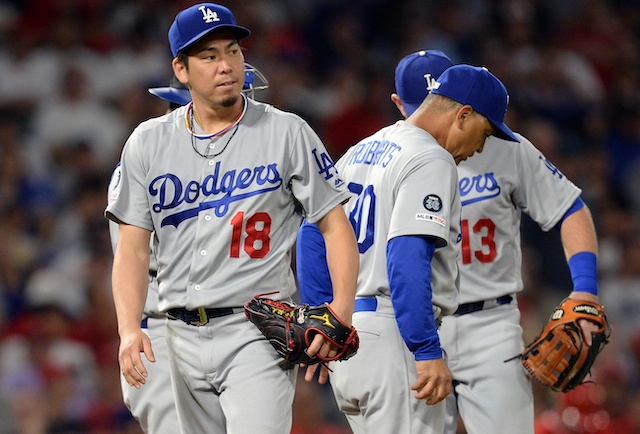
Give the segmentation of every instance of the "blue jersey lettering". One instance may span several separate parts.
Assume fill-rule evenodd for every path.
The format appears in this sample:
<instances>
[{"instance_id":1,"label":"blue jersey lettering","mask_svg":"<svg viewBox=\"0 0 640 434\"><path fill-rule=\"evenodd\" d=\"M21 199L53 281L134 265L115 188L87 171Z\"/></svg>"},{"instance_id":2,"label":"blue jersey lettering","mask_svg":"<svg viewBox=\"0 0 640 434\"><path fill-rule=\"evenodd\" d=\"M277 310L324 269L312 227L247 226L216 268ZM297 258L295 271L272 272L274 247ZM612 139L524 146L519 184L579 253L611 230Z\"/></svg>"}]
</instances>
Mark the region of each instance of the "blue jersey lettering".
<instances>
[{"instance_id":1,"label":"blue jersey lettering","mask_svg":"<svg viewBox=\"0 0 640 434\"><path fill-rule=\"evenodd\" d=\"M185 185L177 175L169 173L159 176L152 180L149 186L149 193L158 199L152 206L152 210L157 213L175 208L184 203L192 204L203 198L218 196L215 200L200 202L198 206L169 215L163 218L161 226L170 225L177 227L182 221L196 216L203 209L214 209L216 216L221 217L226 214L231 203L278 189L283 183L276 164L270 164L266 166L257 166L252 169L244 168L238 172L234 169L220 175L220 162L217 162L213 173L205 177L201 183L194 180L188 181ZM249 188L253 185L253 189Z\"/></svg>"}]
</instances>

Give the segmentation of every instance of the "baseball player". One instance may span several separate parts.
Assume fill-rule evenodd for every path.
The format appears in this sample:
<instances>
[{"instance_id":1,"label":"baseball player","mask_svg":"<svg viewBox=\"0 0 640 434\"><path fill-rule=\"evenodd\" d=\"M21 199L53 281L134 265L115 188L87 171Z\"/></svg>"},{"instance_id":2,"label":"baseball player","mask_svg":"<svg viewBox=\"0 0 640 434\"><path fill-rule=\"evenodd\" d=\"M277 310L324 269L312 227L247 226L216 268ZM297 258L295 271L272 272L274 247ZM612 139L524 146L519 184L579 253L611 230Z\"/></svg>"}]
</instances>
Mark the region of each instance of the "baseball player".
<instances>
[{"instance_id":1,"label":"baseball player","mask_svg":"<svg viewBox=\"0 0 640 434\"><path fill-rule=\"evenodd\" d=\"M141 323L141 327L149 337L154 352L155 362L147 366L148 375L151 379L144 388L137 389L129 386L123 376L121 376L121 386L124 402L145 433L160 434L176 434L179 429L172 390L166 386L170 384L170 375L168 353L165 336L165 323L166 315L158 309L157 264L151 243L149 274L149 285ZM168 87L148 88L150 93L168 102L170 112L189 103L191 98L188 88L172 76ZM262 73L253 66L245 62L245 80L243 91L249 98L254 98L255 92L268 89L268 82ZM112 175L108 192L109 202L121 177L121 165L118 164ZM109 229L113 250L115 251L118 233L118 224L110 220Z\"/></svg>"},{"instance_id":2,"label":"baseball player","mask_svg":"<svg viewBox=\"0 0 640 434\"><path fill-rule=\"evenodd\" d=\"M589 210L580 198L580 190L572 183L525 138L516 133L521 143L517 146L507 146L503 138L493 137L486 139L483 152L458 164L459 187L462 208L461 221L462 244L458 264L460 272L459 306L453 315L444 317L440 330L440 340L453 376L453 393L446 398L447 416L445 434L456 434L459 414L469 434L500 433L534 433L533 397L529 377L522 365L516 361L504 362L521 352L524 346L516 295L523 287L521 274L520 227L521 212L525 212L546 231L554 228L560 231L575 289L568 297L597 302L596 255L596 234ZM415 102L424 98L428 91L422 86L418 86L431 71L425 64L423 69L398 69L396 75L397 95L391 96L401 113L408 117L415 109ZM586 341L591 344L591 332L597 326L585 320L581 325Z\"/></svg>"},{"instance_id":3,"label":"baseball player","mask_svg":"<svg viewBox=\"0 0 640 434\"><path fill-rule=\"evenodd\" d=\"M462 207L462 250L458 261L460 270L460 305L454 315L443 319L440 336L454 380L454 392L447 400L447 433L455 434L459 412L469 434L518 432L533 434L533 399L529 376L517 360L504 362L522 351L524 346L516 297L523 287L521 272L520 230L521 212L527 213L544 231L555 230L559 231L573 281L573 290L568 298L597 301L597 239L590 211L580 197L581 190L569 180L527 139L519 135L521 146L507 147L497 138L487 139L482 157L467 160L458 166ZM591 332L596 330L595 324L581 319L581 327L587 343L591 345Z\"/></svg>"},{"instance_id":4,"label":"baseball player","mask_svg":"<svg viewBox=\"0 0 640 434\"><path fill-rule=\"evenodd\" d=\"M120 338L119 363L127 383L139 389L152 380L140 353L151 363L156 359L148 336L139 329L148 282L149 242L153 233L153 248L158 269L159 310L169 316L166 326L172 385L181 432L290 433L296 370L282 367L282 359L260 331L244 315L243 304L259 293L278 292L279 298L290 299L296 288L290 264L291 249L302 217L300 210L322 230L327 247L327 258L334 285L333 311L350 326L358 268L357 243L341 205L350 196L318 136L301 117L246 98L242 93L244 57L239 42L251 32L237 24L231 10L215 3L197 4L179 12L169 30L174 75L189 88L192 102L166 115L142 123L134 131L123 148L120 180L116 185L105 215L119 224L113 271L113 289ZM336 350L318 334L307 351L311 354L332 355Z\"/></svg>"},{"instance_id":5,"label":"baseball player","mask_svg":"<svg viewBox=\"0 0 640 434\"><path fill-rule=\"evenodd\" d=\"M460 201L456 165L482 148L486 138L494 134L512 141L518 140L503 122L507 106L507 92L501 82L486 69L465 65L448 68L437 81L425 74L420 85L432 87L432 92L407 119L383 129L349 149L336 164L354 196L345 207L358 241L361 264L353 323L361 338L359 352L346 363L332 363L331 382L339 407L345 414L354 433L440 433L444 428L444 399L451 391L451 374L445 363L436 328L443 316L452 314L457 308L457 258L460 239ZM312 224L306 223L299 233L297 250L301 296L318 302L314 280L307 284L305 276L313 273L312 262L322 262L322 249L312 249L319 244L307 241L315 231ZM440 52L425 52L402 64L400 68L416 68L412 61L443 64Z\"/></svg>"}]
</instances>

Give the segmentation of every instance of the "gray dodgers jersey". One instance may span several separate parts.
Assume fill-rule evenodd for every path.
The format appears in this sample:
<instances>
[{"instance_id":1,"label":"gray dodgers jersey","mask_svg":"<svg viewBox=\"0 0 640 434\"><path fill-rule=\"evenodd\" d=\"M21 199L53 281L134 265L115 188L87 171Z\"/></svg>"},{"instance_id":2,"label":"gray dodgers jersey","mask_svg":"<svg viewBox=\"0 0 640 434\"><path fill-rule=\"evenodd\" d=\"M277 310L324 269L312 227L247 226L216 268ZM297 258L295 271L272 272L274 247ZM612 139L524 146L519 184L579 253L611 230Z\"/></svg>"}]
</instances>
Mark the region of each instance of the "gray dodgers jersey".
<instances>
[{"instance_id":1,"label":"gray dodgers jersey","mask_svg":"<svg viewBox=\"0 0 640 434\"><path fill-rule=\"evenodd\" d=\"M482 153L476 154L458 165L459 183L462 208L462 225L463 241L459 258L460 274L460 304L495 298L521 291L523 287L521 272L522 261L520 235L521 212L525 212L545 231L552 229L580 195L582 191L569 180L537 149L525 138L518 134L521 143L506 142L493 136L487 139Z\"/></svg>"},{"instance_id":2,"label":"gray dodgers jersey","mask_svg":"<svg viewBox=\"0 0 640 434\"><path fill-rule=\"evenodd\" d=\"M237 127L212 140L211 158L204 158L192 149L192 139L202 154L211 140L194 139L186 127L187 105L161 117L144 122L135 129L125 145L122 156L122 181L106 211L108 217L155 232L160 300L159 308L163 311L176 307L240 307L255 295L266 292L281 291L272 297L289 297L296 289L290 254L302 218L299 208L301 204L309 221L315 222L334 207L348 199L349 195L318 136L299 116L276 109L272 106L245 98L247 109Z\"/></svg>"},{"instance_id":3,"label":"gray dodgers jersey","mask_svg":"<svg viewBox=\"0 0 640 434\"><path fill-rule=\"evenodd\" d=\"M387 271L386 250L388 241L397 236L410 235L434 236L437 240L436 250L432 263L432 299L435 317L450 314L457 308L458 267L456 261L459 249L460 223L460 200L457 185L458 178L453 157L424 130L400 120L350 148L336 164L354 197L343 207L355 228L360 251L360 270L357 289L357 297L375 296L379 294L390 295Z\"/></svg>"}]
</instances>

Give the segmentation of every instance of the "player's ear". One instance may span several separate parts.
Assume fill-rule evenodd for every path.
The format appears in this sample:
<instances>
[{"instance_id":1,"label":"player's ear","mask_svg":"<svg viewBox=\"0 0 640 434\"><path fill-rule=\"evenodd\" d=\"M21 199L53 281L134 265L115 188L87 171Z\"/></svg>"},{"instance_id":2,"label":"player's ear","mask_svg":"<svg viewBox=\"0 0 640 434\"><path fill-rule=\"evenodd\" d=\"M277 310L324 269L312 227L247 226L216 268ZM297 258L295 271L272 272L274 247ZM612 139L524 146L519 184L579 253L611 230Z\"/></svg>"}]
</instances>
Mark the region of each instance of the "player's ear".
<instances>
[{"instance_id":1,"label":"player's ear","mask_svg":"<svg viewBox=\"0 0 640 434\"><path fill-rule=\"evenodd\" d=\"M188 85L188 70L185 64L176 57L172 62L172 68L177 79L183 84Z\"/></svg>"},{"instance_id":2,"label":"player's ear","mask_svg":"<svg viewBox=\"0 0 640 434\"><path fill-rule=\"evenodd\" d=\"M401 100L397 94L396 93L392 93L390 98L405 119L407 116Z\"/></svg>"},{"instance_id":3,"label":"player's ear","mask_svg":"<svg viewBox=\"0 0 640 434\"><path fill-rule=\"evenodd\" d=\"M473 108L469 105L463 105L463 106L459 108L456 114L456 121L458 128L462 129L466 121L472 116L474 112Z\"/></svg>"}]
</instances>

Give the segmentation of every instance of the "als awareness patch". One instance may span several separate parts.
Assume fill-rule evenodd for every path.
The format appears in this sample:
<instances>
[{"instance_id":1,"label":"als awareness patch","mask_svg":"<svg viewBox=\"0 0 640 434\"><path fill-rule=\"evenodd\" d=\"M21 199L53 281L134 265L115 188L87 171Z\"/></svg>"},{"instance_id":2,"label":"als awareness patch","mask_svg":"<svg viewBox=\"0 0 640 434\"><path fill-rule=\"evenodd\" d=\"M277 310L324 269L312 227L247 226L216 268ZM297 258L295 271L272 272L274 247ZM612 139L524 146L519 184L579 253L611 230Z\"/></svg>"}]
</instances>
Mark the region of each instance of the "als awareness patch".
<instances>
[{"instance_id":1,"label":"als awareness patch","mask_svg":"<svg viewBox=\"0 0 640 434\"><path fill-rule=\"evenodd\" d=\"M438 196L434 194L428 194L423 200L423 207L429 211L435 212L439 212L442 208L442 201L439 196Z\"/></svg>"},{"instance_id":2,"label":"als awareness patch","mask_svg":"<svg viewBox=\"0 0 640 434\"><path fill-rule=\"evenodd\" d=\"M109 203L110 203L118 199L120 193L121 187L122 171L122 167L119 162L113 173L110 181L109 190L110 194L108 199Z\"/></svg>"},{"instance_id":3,"label":"als awareness patch","mask_svg":"<svg viewBox=\"0 0 640 434\"><path fill-rule=\"evenodd\" d=\"M446 223L446 221L444 218L430 214L422 213L417 213L416 216L416 220L428 221L433 222L442 226L445 227Z\"/></svg>"}]
</instances>

